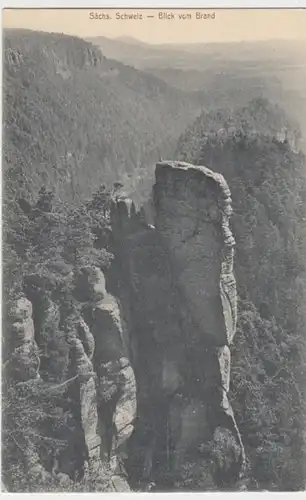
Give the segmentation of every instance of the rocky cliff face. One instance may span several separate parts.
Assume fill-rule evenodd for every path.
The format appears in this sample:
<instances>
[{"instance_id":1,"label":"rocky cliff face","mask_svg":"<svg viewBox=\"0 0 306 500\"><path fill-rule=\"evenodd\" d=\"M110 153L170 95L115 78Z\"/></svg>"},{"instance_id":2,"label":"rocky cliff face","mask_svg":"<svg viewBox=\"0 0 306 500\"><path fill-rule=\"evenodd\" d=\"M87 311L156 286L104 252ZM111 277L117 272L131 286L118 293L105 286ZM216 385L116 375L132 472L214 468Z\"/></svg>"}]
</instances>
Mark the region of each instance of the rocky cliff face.
<instances>
[{"instance_id":1,"label":"rocky cliff face","mask_svg":"<svg viewBox=\"0 0 306 500\"><path fill-rule=\"evenodd\" d=\"M56 479L55 488L71 490L74 481L82 479L89 482L98 477L104 478L104 486L109 491L130 491L123 462L126 457L124 445L134 429L133 424L136 414L136 385L134 373L127 356L127 343L117 300L106 291L105 276L99 268L84 268L78 284L82 291L83 302L91 304L86 314L91 318L90 328L81 315L74 331L69 332L65 339L68 346L69 369L64 382L56 383L47 371L53 361L46 354L50 353L50 346L46 343L47 333L53 328L56 332L62 319L58 305L47 296L32 293L33 303L25 297L18 299L11 309L9 314L11 321L11 345L6 347L6 351L10 353L6 373L17 382L27 383L31 380L39 382L39 388L49 393L51 398L62 389L66 392L66 396L71 401L70 416L74 423L74 431L68 440L65 448L53 451L51 461L31 450L26 459L28 468L32 475L38 474L41 480L48 482ZM32 315L37 317L33 323ZM39 358L43 359L43 367ZM107 486L105 478L109 479Z\"/></svg>"},{"instance_id":2,"label":"rocky cliff face","mask_svg":"<svg viewBox=\"0 0 306 500\"><path fill-rule=\"evenodd\" d=\"M231 208L230 192L224 178L206 168L175 162L164 162L157 165L154 191L155 227L146 226L128 200L120 200L115 208L113 219L116 254L121 266L121 274L124 284L120 293L124 303L129 296L129 312L131 332L137 352L134 363L138 385L139 420L131 447L131 467L144 481L155 480L163 483L165 469L172 484L180 476L190 457L200 450L205 450L206 464L211 463L210 471L206 470L207 486L212 483L217 486L228 485L238 480L244 461L244 450L228 397L230 378L230 346L234 338L236 325L236 289L233 267L234 240L229 227Z\"/></svg>"},{"instance_id":3,"label":"rocky cliff face","mask_svg":"<svg viewBox=\"0 0 306 500\"><path fill-rule=\"evenodd\" d=\"M117 300L106 291L105 276L99 268L84 268L82 277L78 285L82 292L84 302L89 299L90 307L87 311L90 326L80 317L78 332L70 341L72 353L72 376L77 377L74 395L77 399L79 411L80 425L84 441L84 455L83 472L89 467L89 471L95 471L99 476L107 471L110 478L110 489L114 491L129 491L123 461L125 457L124 450L125 443L133 431L133 423L136 416L136 384L133 370L127 357L127 351L125 335Z\"/></svg>"},{"instance_id":4,"label":"rocky cliff face","mask_svg":"<svg viewBox=\"0 0 306 500\"><path fill-rule=\"evenodd\" d=\"M156 229L170 253L170 258L173 264L178 285L188 304L193 321L200 336L205 337L215 345L230 344L235 333L236 321L236 291L233 273L233 255L234 239L229 228L229 218L231 214L231 201L229 189L223 177L204 167L197 167L183 163L173 162L157 164L155 189Z\"/></svg>"},{"instance_id":5,"label":"rocky cliff face","mask_svg":"<svg viewBox=\"0 0 306 500\"><path fill-rule=\"evenodd\" d=\"M20 297L12 306L9 315L11 322L11 331L10 346L6 346L11 355L8 364L6 365L7 371L15 380L22 381L26 381L30 379L40 379L39 370L40 362L38 354L38 348L35 340L34 329L34 325L32 317L33 311L31 302L25 297Z\"/></svg>"},{"instance_id":6,"label":"rocky cliff face","mask_svg":"<svg viewBox=\"0 0 306 500\"><path fill-rule=\"evenodd\" d=\"M233 271L234 239L230 229L231 201L230 192L224 178L206 168L177 162L162 162L157 165L154 192L155 226L146 224L142 212L137 213L131 199L117 199L112 209L113 245L115 260L107 279L99 268L84 267L76 282L76 295L82 308L77 325L65 336L69 361L68 393L74 403L73 415L76 430L67 449L58 453L52 466L52 474L61 474L62 481L75 480L75 469L83 476L94 470L97 476L107 472L110 478L110 490L127 491L130 485L145 488L153 482L157 488L182 488L182 480L191 463L195 463L201 481L186 482L185 486L191 489L212 489L235 486L243 469L245 459L243 446L228 397L230 381L230 349L236 330L236 285ZM65 321L59 308L49 297L36 295L32 297L34 313L29 299L21 298L12 310L12 352L17 359L12 374L18 380L40 379L50 387L50 380L45 379L51 357L40 366L37 343L41 352L51 348L45 342L49 329L58 329Z\"/></svg>"}]
</instances>

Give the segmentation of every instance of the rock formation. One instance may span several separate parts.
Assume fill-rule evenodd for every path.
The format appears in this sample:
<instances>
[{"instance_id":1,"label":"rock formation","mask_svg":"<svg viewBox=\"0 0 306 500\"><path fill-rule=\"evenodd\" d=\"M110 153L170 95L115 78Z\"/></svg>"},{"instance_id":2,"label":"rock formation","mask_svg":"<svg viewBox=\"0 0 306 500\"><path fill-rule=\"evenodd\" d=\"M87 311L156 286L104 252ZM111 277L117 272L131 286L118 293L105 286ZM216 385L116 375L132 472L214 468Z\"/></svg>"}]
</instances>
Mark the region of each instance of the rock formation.
<instances>
[{"instance_id":1,"label":"rock formation","mask_svg":"<svg viewBox=\"0 0 306 500\"><path fill-rule=\"evenodd\" d=\"M181 433L175 446L184 453L190 446L190 424L195 414L200 411L201 426L205 420L211 432L212 424L221 426L217 436L222 435L222 427L229 429L240 448L240 465L227 464L229 476L235 476L234 471L238 472L243 460L243 448L232 410L227 397L230 380L230 345L235 335L236 323L236 286L233 271L233 249L235 242L229 227L229 218L231 214L231 199L229 189L224 178L205 167L196 167L188 164L175 162L157 164L155 192L156 230L168 250L175 280L182 305L181 313L183 324L183 335L188 335L187 342L192 351L203 350L202 362L198 364L194 377L198 379L203 389L204 397L198 394L193 401L188 396L184 402L180 425L186 426L187 441ZM192 431L192 439L201 439L202 435ZM188 417L184 419L184 411L187 411ZM217 438L213 429L213 438ZM222 480L224 480L224 471L222 471ZM198 417L194 417L196 421L198 426Z\"/></svg>"},{"instance_id":2,"label":"rock formation","mask_svg":"<svg viewBox=\"0 0 306 500\"><path fill-rule=\"evenodd\" d=\"M67 338L70 361L68 379L61 383L53 383L47 378L40 381L50 393L50 397L65 386L76 404L73 417L76 425L76 434L70 437L67 448L55 453L51 474L45 469L37 452L29 452L28 467L34 475L38 474L41 480L52 480L52 473L57 479L57 484L71 488L71 478L75 478L76 472L90 482L93 473L95 477L109 477L110 481L108 488L113 491L130 491L123 462L126 457L125 446L127 439L131 436L136 415L136 385L134 373L128 358L128 344L123 327L118 303L114 297L106 291L105 276L99 268L84 268L78 284L82 289L83 301L91 304L92 325L91 329L81 316L74 331L69 331ZM9 376L16 381L26 382L30 379L41 379L39 372L41 356L48 354L48 339L57 334L61 319L59 307L46 295L33 294L36 309L36 332L34 332L33 311L32 303L25 297L18 299L11 308L9 316L11 320L11 344L8 349L9 359L7 365ZM34 333L40 339L40 353L37 346ZM74 450L79 450L76 458Z\"/></svg>"},{"instance_id":3,"label":"rock formation","mask_svg":"<svg viewBox=\"0 0 306 500\"><path fill-rule=\"evenodd\" d=\"M20 381L26 381L30 379L40 379L39 370L40 362L38 354L38 350L34 334L34 325L32 317L32 304L26 297L20 297L13 305L10 310L11 328L11 344L9 347L10 355L9 364L7 365L9 373L13 379Z\"/></svg>"},{"instance_id":4,"label":"rock formation","mask_svg":"<svg viewBox=\"0 0 306 500\"><path fill-rule=\"evenodd\" d=\"M177 162L162 162L157 165L154 192L155 226L145 225L129 200L120 199L113 211L113 227L116 253L124 282L119 291L120 300L126 303L128 296L131 333L137 352L134 364L138 386L139 418L131 453L135 458L131 470L139 468L138 475L146 482L162 476L166 469L171 478L179 477L190 456L202 445L207 448L214 464L211 473L217 486L232 484L238 479L244 462L244 450L228 397L230 378L230 347L236 330L236 287L233 269L234 240L229 225L231 210L230 191L223 177L205 168ZM141 450L140 441L146 441ZM222 461L219 451L223 450Z\"/></svg>"},{"instance_id":5,"label":"rock formation","mask_svg":"<svg viewBox=\"0 0 306 500\"><path fill-rule=\"evenodd\" d=\"M66 332L67 354L70 364L69 393L75 404L74 415L77 431L71 439L78 439L77 447L73 442L58 458L56 470L68 483L73 477L73 468L79 468L85 477L89 469L97 475L108 472L114 491L129 491L129 483L151 491L155 484L159 488L181 488L185 470L195 461L197 470L190 488L207 490L235 486L242 472L245 459L243 446L228 397L230 381L231 347L236 329L236 285L233 271L234 239L230 229L231 203L230 191L223 176L206 168L179 162L160 162L156 168L156 181L153 194L155 219L154 224L146 224L143 212L137 212L132 201L126 198L118 198L112 208L113 250L116 259L106 277L99 268L87 266L77 273L75 293L81 311L78 321ZM39 360L34 334L31 302L24 297L17 301L11 312L13 378L24 381L39 376ZM35 325L39 347L48 351L50 337L62 338L65 320L59 306L48 296L40 296L38 286L32 300L36 308ZM52 361L49 356L41 369L42 380ZM77 448L79 457L70 458Z\"/></svg>"},{"instance_id":6,"label":"rock formation","mask_svg":"<svg viewBox=\"0 0 306 500\"><path fill-rule=\"evenodd\" d=\"M106 291L104 274L97 268L84 270L87 277L87 284L83 290L84 296L90 296L93 304L91 334L87 329L87 344L91 338L91 350L94 343L92 360L97 379L97 411L99 418L99 431L101 439L101 445L100 452L102 460L109 465L111 471L120 483L120 489L128 490L122 458L125 458L125 444L134 429L133 425L136 415L136 383L134 373L128 357L128 341L125 335L118 303L114 297ZM84 402L84 411L89 406ZM93 421L93 426L97 425Z\"/></svg>"}]
</instances>

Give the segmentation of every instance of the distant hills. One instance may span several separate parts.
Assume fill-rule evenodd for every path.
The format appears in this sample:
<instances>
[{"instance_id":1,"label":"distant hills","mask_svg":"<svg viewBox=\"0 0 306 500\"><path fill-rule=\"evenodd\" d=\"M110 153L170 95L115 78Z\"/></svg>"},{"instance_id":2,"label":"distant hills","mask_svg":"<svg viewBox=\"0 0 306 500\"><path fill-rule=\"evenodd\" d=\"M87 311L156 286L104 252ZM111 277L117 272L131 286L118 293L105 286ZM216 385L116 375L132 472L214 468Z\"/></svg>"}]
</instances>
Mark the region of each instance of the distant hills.
<instances>
[{"instance_id":1,"label":"distant hills","mask_svg":"<svg viewBox=\"0 0 306 500\"><path fill-rule=\"evenodd\" d=\"M113 58L154 75L163 80L174 87L185 90L200 92L205 99L206 109L213 109L218 107L242 105L253 98L262 97L270 99L288 109L292 117L299 122L305 136L306 134L306 96L304 83L306 79L306 41L280 40L236 43L182 44L174 44L152 45L141 42L137 45L136 40L118 39L111 40L104 37L91 38L91 42L100 47L105 56Z\"/></svg>"},{"instance_id":2,"label":"distant hills","mask_svg":"<svg viewBox=\"0 0 306 500\"><path fill-rule=\"evenodd\" d=\"M4 74L3 91L4 103L3 168L16 169L12 176L18 178L17 168L23 172L23 189L30 198L42 185L54 191L57 197L77 204L90 196L103 183L110 184L118 180L122 181L126 190L140 202L146 198L152 182L155 163L161 158L174 158L178 139L186 130L192 133L195 120L204 113L207 127L216 109L226 109L231 113L255 99L270 98L272 102L281 104L288 116L285 121L279 113L273 126L275 135L284 127L297 129L299 123L305 136L305 105L303 47L294 42L261 42L257 44L151 45L124 37L115 40L99 37L89 41L61 34L8 29L4 33ZM298 144L305 149L302 139Z\"/></svg>"}]
</instances>

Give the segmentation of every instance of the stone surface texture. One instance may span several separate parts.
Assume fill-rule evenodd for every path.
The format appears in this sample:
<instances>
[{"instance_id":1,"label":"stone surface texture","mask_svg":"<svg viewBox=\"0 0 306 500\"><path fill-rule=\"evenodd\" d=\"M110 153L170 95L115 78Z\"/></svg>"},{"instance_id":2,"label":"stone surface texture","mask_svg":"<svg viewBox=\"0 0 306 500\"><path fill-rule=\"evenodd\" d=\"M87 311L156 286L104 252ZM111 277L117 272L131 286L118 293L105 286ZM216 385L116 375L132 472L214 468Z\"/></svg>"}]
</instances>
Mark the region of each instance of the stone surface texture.
<instances>
[{"instance_id":1,"label":"stone surface texture","mask_svg":"<svg viewBox=\"0 0 306 500\"><path fill-rule=\"evenodd\" d=\"M154 225L146 224L129 199L121 198L113 208L113 229L116 255L121 274L121 286L117 295L128 311L130 344L134 345L134 364L138 393L138 421L135 429L133 455L137 457L131 468L138 468L145 481L155 480L166 468L172 477L179 477L190 456L201 445L208 446L215 465L212 474L216 485L233 483L238 480L245 460L243 446L228 397L230 378L230 347L235 337L237 314L237 296L233 266L235 241L230 228L231 204L230 190L223 176L205 167L170 161L156 164L156 181L153 192L155 219ZM223 461L218 457L223 448ZM146 436L143 448L138 443L143 441Z\"/></svg>"},{"instance_id":2,"label":"stone surface texture","mask_svg":"<svg viewBox=\"0 0 306 500\"><path fill-rule=\"evenodd\" d=\"M30 379L40 379L39 370L40 362L38 354L38 348L35 340L34 327L32 316L33 311L32 304L26 297L19 297L12 306L10 311L11 325L11 332L10 361L8 366L12 377L16 380L21 381L26 381Z\"/></svg>"}]
</instances>

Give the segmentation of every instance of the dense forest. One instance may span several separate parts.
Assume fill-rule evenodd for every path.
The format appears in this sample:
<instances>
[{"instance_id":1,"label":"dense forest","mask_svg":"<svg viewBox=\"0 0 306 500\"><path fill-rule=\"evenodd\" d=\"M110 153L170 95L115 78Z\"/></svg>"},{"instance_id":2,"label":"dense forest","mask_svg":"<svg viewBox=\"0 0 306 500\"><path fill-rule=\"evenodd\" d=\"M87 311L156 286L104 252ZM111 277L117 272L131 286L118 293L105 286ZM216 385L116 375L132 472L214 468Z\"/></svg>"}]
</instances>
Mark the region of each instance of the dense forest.
<instances>
[{"instance_id":1,"label":"dense forest","mask_svg":"<svg viewBox=\"0 0 306 500\"><path fill-rule=\"evenodd\" d=\"M93 194L97 185L121 180L132 186L142 174L142 167L151 168L161 155L167 156L175 146L177 138L199 113L202 105L198 98L191 98L187 93L170 87L162 80L115 61L106 59L97 48L81 39L58 34L35 33L25 30L6 30L4 38L4 143L3 167L18 165L27 171L27 188L30 193L35 192L43 184L48 188L52 188L60 198L78 203Z\"/></svg>"},{"instance_id":2,"label":"dense forest","mask_svg":"<svg viewBox=\"0 0 306 500\"><path fill-rule=\"evenodd\" d=\"M249 106L230 113L225 110L219 110L213 115L204 113L180 139L176 156L186 161L201 165L208 165L225 176L231 189L233 201L233 228L237 245L235 265L239 299L238 328L234 349L232 373L232 398L250 462L251 475L257 486L266 489L295 489L303 486L304 426L305 370L305 292L306 276L305 259L306 229L306 193L305 156L300 152L293 151L287 141L279 142L273 134L273 129L279 116L279 108L273 108L269 102L262 99L251 102ZM222 126L222 138L217 134Z\"/></svg>"},{"instance_id":3,"label":"dense forest","mask_svg":"<svg viewBox=\"0 0 306 500\"><path fill-rule=\"evenodd\" d=\"M93 306L93 298L85 294L81 283L94 267L107 273L116 266L112 242L111 207L119 195L136 192L136 201L144 202L153 181L153 165L163 154L223 173L230 187L233 203L232 227L236 242L235 268L238 290L238 328L232 352L231 399L247 455L247 469L242 480L242 490L300 490L305 488L305 464L306 302L306 159L299 147L302 135L297 123L278 106L260 97L241 106L236 102L224 109L211 109L209 94L177 89L153 75L104 57L99 49L80 39L61 35L16 30L7 32L4 38L3 215L3 309L2 480L9 491L113 491L107 467L103 473L90 470L79 475L83 436L78 419L76 376L73 370L73 342ZM16 315L16 301L26 296L34 307L33 319L36 344L27 352L12 343L11 334ZM186 466L186 477L179 478L178 489L194 484L201 487L196 455ZM75 460L65 474L54 474L56 453L59 449ZM48 475L34 468L38 457Z\"/></svg>"},{"instance_id":4,"label":"dense forest","mask_svg":"<svg viewBox=\"0 0 306 500\"><path fill-rule=\"evenodd\" d=\"M33 205L23 198L9 169L4 175L5 191L3 229L4 239L3 248L4 334L2 338L3 372L2 458L2 479L10 491L108 491L110 481L106 471L102 477L90 471L84 480L77 483L55 476L34 469L39 455L46 470L51 472L53 465L53 458L58 450L70 450L75 447L76 435L82 436L75 417L76 407L76 376L72 371L72 342L81 325L84 312L92 303L92 297L86 297L78 282L94 265L106 271L109 267L113 258L110 247L110 205L121 186L118 182L110 189L102 185L89 201L74 209L56 198L52 192L42 186ZM36 312L33 317L36 343L32 344L28 352L21 343L16 345L10 335L16 304L25 294L31 300ZM75 448L75 468L82 450Z\"/></svg>"}]
</instances>

